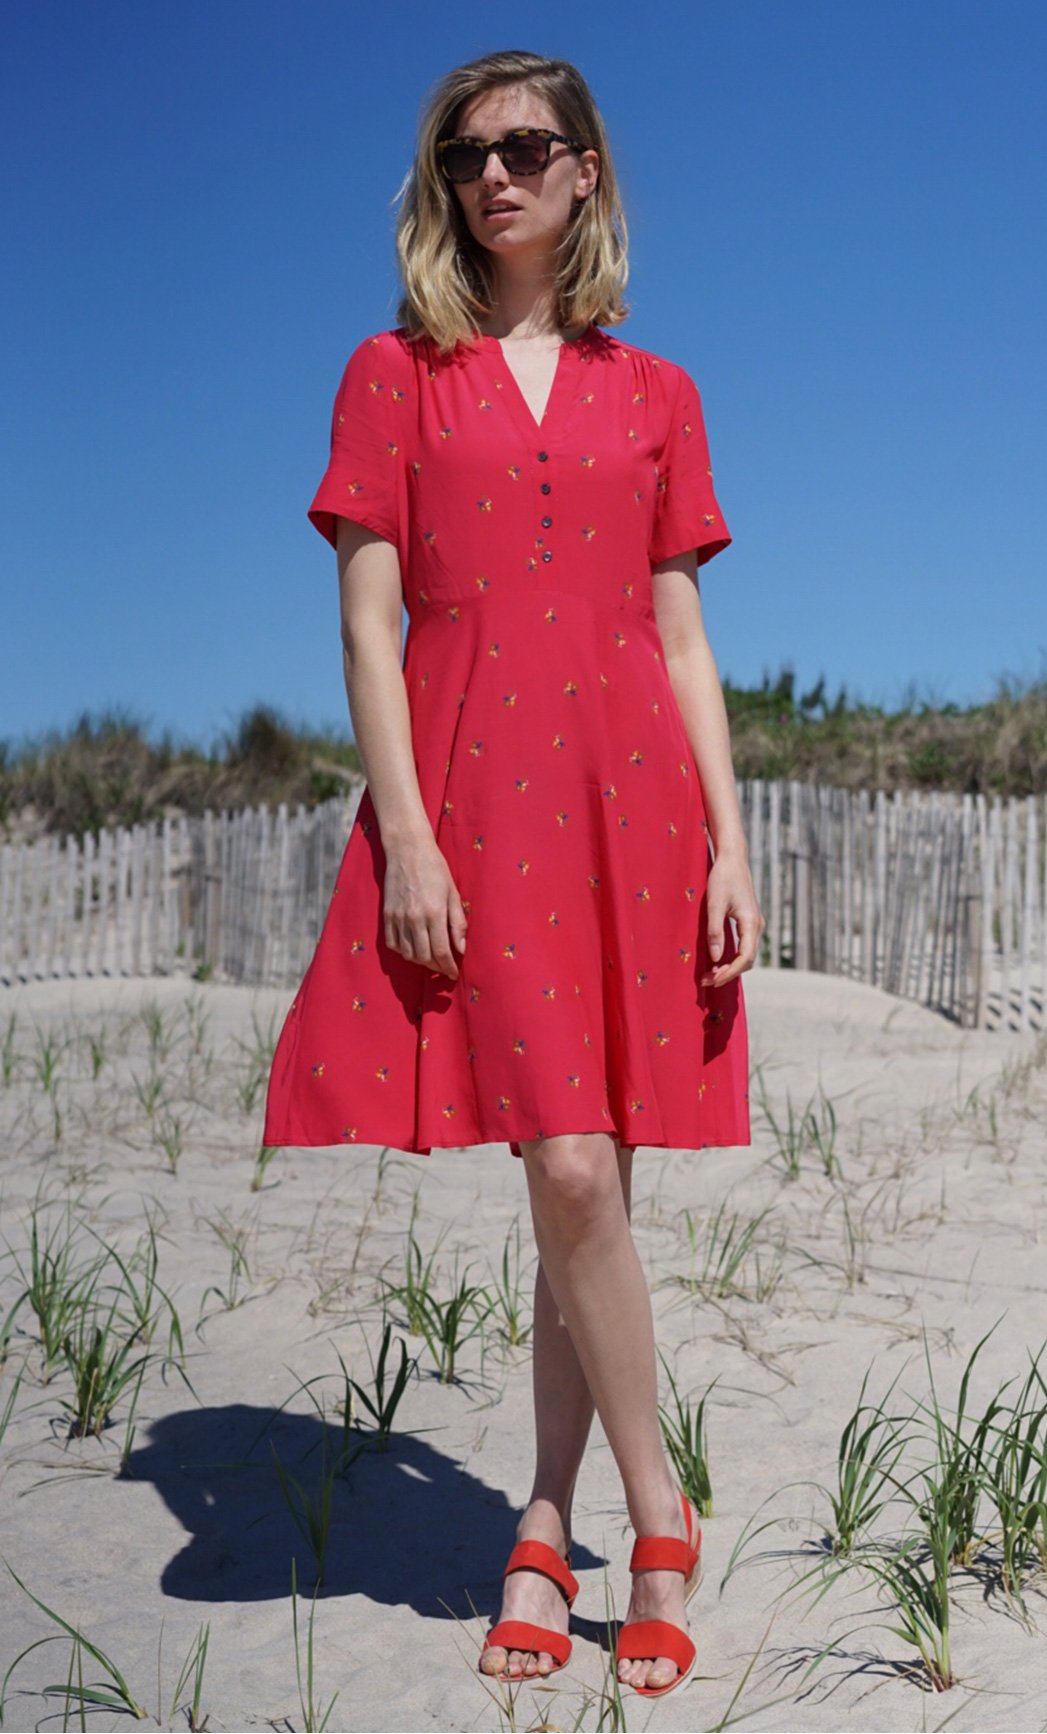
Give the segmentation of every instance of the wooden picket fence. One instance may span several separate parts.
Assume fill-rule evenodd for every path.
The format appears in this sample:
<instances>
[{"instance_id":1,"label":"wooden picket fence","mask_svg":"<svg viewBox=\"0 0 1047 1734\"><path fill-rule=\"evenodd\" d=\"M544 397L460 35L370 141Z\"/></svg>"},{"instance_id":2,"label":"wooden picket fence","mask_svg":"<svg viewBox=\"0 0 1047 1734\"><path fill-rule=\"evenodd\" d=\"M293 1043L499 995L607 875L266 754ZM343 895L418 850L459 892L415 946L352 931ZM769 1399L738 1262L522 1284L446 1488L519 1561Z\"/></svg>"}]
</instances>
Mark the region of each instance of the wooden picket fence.
<instances>
[{"instance_id":1,"label":"wooden picket fence","mask_svg":"<svg viewBox=\"0 0 1047 1734\"><path fill-rule=\"evenodd\" d=\"M756 889L767 923L758 967L792 967L850 977L924 1004L965 1027L1044 1030L1047 975L1047 796L995 798L939 792L854 792L807 782L739 779L738 788ZM177 975L294 988L306 968L319 933L361 791L291 812L284 804L105 830L84 840L51 838L0 847L0 984L75 977Z\"/></svg>"}]
</instances>

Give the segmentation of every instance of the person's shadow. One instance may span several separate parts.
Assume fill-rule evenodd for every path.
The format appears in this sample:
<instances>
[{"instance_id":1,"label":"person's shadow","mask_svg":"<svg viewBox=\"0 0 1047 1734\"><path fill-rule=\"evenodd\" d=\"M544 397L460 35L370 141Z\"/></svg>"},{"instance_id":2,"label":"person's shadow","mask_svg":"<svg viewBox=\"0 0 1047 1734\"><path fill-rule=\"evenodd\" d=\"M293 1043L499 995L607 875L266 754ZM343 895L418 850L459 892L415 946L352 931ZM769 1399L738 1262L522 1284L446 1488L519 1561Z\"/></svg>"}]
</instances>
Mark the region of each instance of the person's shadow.
<instances>
[{"instance_id":1,"label":"person's shadow","mask_svg":"<svg viewBox=\"0 0 1047 1734\"><path fill-rule=\"evenodd\" d=\"M342 1446L342 1429L319 1418L232 1404L226 1408L182 1411L154 1422L126 1465L129 1478L152 1482L188 1532L188 1540L162 1571L161 1586L166 1595L198 1601L251 1601L289 1595L294 1555L299 1593L311 1595L316 1585L315 1555L289 1510L271 1450L317 1506L320 1497L323 1435L326 1429L329 1467L337 1462ZM429 1618L498 1614L502 1571L514 1542L518 1515L503 1497L419 1436L393 1435L384 1453L370 1443L342 1477L335 1477L321 1596L361 1594L375 1602L408 1605ZM575 1572L604 1562L575 1538L570 1554ZM349 1440L358 1444L367 1435L353 1432ZM589 1624L572 1618L572 1630Z\"/></svg>"}]
</instances>

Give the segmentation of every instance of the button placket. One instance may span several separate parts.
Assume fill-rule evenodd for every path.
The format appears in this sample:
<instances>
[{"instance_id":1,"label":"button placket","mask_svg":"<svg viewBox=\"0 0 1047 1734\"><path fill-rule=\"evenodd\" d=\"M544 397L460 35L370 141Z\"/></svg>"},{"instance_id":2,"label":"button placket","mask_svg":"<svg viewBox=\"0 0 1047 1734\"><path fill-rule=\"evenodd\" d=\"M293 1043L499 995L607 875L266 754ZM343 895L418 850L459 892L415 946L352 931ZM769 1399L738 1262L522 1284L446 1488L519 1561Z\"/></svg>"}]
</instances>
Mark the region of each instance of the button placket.
<instances>
[{"instance_id":1,"label":"button placket","mask_svg":"<svg viewBox=\"0 0 1047 1734\"><path fill-rule=\"evenodd\" d=\"M553 559L553 550L544 547L545 536L536 536L536 546L542 549L541 557L543 562L548 563ZM551 516L547 514L540 519L542 530L551 527L553 521ZM549 453L544 450L539 450L536 455L538 461L544 463L548 461ZM551 483L544 481L540 484L540 490L543 495L548 495L551 491Z\"/></svg>"}]
</instances>

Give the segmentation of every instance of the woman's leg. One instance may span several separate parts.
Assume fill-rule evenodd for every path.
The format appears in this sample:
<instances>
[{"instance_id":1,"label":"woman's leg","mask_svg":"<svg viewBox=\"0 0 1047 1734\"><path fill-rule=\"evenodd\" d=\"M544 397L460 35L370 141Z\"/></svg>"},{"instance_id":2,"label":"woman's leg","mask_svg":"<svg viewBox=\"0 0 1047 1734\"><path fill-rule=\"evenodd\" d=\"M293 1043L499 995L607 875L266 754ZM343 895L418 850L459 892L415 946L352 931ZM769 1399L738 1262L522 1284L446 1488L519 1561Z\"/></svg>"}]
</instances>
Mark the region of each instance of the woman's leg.
<instances>
[{"instance_id":1,"label":"woman's leg","mask_svg":"<svg viewBox=\"0 0 1047 1734\"><path fill-rule=\"evenodd\" d=\"M554 1298L567 1329L622 1478L630 1518L636 1533L685 1537L684 1520L678 1493L665 1453L657 1411L657 1368L650 1294L632 1236L610 1137L602 1133L555 1137L522 1144L538 1250ZM636 1573L626 1619L663 1619L685 1628L682 1573L649 1571ZM664 1684L676 1677L676 1665L669 1657L620 1663L619 1678L633 1684Z\"/></svg>"},{"instance_id":2,"label":"woman's leg","mask_svg":"<svg viewBox=\"0 0 1047 1734\"><path fill-rule=\"evenodd\" d=\"M572 1533L571 1516L575 1485L594 1415L594 1403L573 1343L552 1294L543 1263L540 1259L535 1284L532 1369L536 1441L536 1466L531 1494L517 1529L517 1540L540 1539L565 1554ZM548 1579L529 1571L517 1571L505 1581L500 1619L523 1619L566 1632L568 1610L560 1592ZM485 1651L481 1665L484 1671L532 1675L548 1673L554 1661L550 1654L497 1648ZM617 1176L627 1217L630 1209L633 1148L617 1147Z\"/></svg>"}]
</instances>

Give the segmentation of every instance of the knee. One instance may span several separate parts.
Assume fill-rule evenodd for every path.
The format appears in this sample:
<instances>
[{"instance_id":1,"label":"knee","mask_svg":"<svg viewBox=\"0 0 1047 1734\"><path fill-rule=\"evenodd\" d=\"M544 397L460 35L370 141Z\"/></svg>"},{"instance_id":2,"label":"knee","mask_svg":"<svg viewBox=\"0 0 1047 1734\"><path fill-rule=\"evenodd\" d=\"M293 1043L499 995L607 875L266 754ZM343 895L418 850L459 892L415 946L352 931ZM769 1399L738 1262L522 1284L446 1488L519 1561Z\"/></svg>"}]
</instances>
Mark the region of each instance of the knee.
<instances>
[{"instance_id":1,"label":"knee","mask_svg":"<svg viewBox=\"0 0 1047 1734\"><path fill-rule=\"evenodd\" d=\"M561 1220L577 1231L586 1220L596 1220L616 1203L621 1207L622 1193L613 1141L604 1133L559 1136L540 1140L523 1147L533 1203L546 1221L554 1225Z\"/></svg>"}]
</instances>

